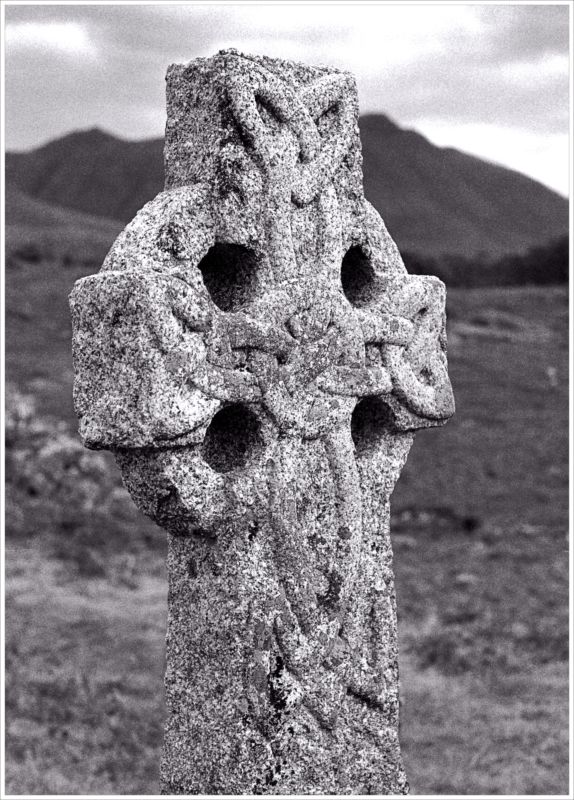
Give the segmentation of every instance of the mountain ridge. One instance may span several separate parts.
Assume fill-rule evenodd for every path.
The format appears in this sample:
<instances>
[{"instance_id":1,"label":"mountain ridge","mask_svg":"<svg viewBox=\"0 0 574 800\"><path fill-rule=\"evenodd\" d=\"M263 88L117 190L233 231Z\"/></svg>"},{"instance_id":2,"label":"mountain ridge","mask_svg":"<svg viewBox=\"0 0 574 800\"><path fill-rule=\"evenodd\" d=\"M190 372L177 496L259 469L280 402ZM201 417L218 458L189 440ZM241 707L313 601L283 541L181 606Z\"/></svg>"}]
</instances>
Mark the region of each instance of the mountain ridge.
<instances>
[{"instance_id":1,"label":"mountain ridge","mask_svg":"<svg viewBox=\"0 0 574 800\"><path fill-rule=\"evenodd\" d=\"M524 251L568 233L568 200L528 176L450 147L437 147L417 131L404 129L384 114L367 114L360 118L364 168L365 195L380 213L401 250L440 258L444 254L495 258ZM6 184L40 201L98 217L128 222L141 207L163 189L163 139L127 140L96 127L72 132L32 150L6 153Z\"/></svg>"}]
</instances>

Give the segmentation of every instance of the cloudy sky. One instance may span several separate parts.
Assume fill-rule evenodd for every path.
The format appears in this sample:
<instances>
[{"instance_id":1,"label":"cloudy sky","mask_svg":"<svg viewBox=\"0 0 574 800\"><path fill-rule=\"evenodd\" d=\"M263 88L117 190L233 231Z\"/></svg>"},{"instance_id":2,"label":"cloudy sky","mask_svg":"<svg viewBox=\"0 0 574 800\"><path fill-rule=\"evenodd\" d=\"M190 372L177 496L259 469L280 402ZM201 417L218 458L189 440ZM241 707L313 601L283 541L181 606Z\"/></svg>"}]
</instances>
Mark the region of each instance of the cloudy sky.
<instances>
[{"instance_id":1,"label":"cloudy sky","mask_svg":"<svg viewBox=\"0 0 574 800\"><path fill-rule=\"evenodd\" d=\"M225 47L350 69L357 76L362 112L384 112L402 126L416 129L437 144L454 147L526 173L563 194L568 194L569 62L569 2L532 4L292 3L127 4L5 5L6 85L6 149L28 149L75 129L97 126L128 139L162 136L164 124L164 76L167 64L213 54Z\"/></svg>"}]
</instances>

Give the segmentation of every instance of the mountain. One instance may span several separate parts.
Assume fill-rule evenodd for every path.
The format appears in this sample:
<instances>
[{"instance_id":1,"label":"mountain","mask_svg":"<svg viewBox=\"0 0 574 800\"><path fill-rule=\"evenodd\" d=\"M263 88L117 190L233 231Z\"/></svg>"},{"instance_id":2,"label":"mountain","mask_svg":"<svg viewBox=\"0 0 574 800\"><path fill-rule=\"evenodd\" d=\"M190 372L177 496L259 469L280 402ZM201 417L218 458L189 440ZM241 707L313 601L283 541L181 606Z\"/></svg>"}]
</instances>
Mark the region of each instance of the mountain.
<instances>
[{"instance_id":1,"label":"mountain","mask_svg":"<svg viewBox=\"0 0 574 800\"><path fill-rule=\"evenodd\" d=\"M364 160L365 194L381 214L401 250L436 257L446 254L470 257L480 254L495 257L523 251L568 233L568 200L524 175L473 157L451 148L439 148L414 131L402 129L384 115L366 115L360 121ZM6 182L36 199L90 214L129 221L140 207L163 188L163 140L125 141L97 129L72 133L32 151L6 154Z\"/></svg>"},{"instance_id":2,"label":"mountain","mask_svg":"<svg viewBox=\"0 0 574 800\"><path fill-rule=\"evenodd\" d=\"M402 129L381 114L361 117L360 123L364 162L364 183L366 196L378 210L401 250L436 256L447 253L470 257L482 253L496 257L521 252L568 233L568 200L525 175L466 154L455 149L437 147L417 132Z\"/></svg>"},{"instance_id":3,"label":"mountain","mask_svg":"<svg viewBox=\"0 0 574 800\"><path fill-rule=\"evenodd\" d=\"M163 189L163 140L125 141L96 128L90 130L74 132L28 152L6 154L6 181L31 196L50 203L95 215L128 222L141 207Z\"/></svg>"}]
</instances>

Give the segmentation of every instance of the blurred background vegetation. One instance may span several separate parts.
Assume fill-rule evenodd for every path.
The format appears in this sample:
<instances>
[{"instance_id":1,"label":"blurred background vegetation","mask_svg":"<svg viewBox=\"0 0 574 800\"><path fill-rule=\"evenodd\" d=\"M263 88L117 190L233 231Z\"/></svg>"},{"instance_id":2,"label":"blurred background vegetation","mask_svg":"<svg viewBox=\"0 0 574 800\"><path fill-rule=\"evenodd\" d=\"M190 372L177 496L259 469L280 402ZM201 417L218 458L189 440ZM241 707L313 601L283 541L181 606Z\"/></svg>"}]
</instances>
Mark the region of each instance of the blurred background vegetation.
<instances>
[{"instance_id":1,"label":"blurred background vegetation","mask_svg":"<svg viewBox=\"0 0 574 800\"><path fill-rule=\"evenodd\" d=\"M419 433L393 497L392 533L397 581L402 685L402 743L412 791L421 794L566 794L568 787L568 258L567 221L551 230L546 216L567 220L567 200L523 177L474 159L458 177L459 195L470 203L482 186L481 209L489 198L487 174L523 199L530 191L530 211L497 210L500 238L488 238L494 221L466 207L466 223L439 201L413 241L413 225L390 221L385 208L404 209L404 198L383 197L367 179L367 193L398 240L410 271L440 275L448 284L449 368L457 401L457 415L444 429ZM72 404L71 334L67 298L75 280L96 270L123 223L115 205L116 150L120 150L122 184L134 187L137 198L122 198L122 208L138 207L162 188L154 178L143 187L136 176L161 174L161 143L139 143L128 159L124 143L103 133L83 132L7 162L6 255L6 608L7 792L17 794L147 794L157 792L164 708L163 684L166 589L164 533L135 510L109 453L86 451L78 440ZM424 198L415 180L434 186L434 198L442 197L441 174L452 175L451 154L412 136L396 149L416 147L419 178L412 177L410 196ZM368 124L388 150L401 131L385 118ZM372 152L375 135L365 143L365 175L379 174ZM441 224L450 250L440 250Z\"/></svg>"}]
</instances>

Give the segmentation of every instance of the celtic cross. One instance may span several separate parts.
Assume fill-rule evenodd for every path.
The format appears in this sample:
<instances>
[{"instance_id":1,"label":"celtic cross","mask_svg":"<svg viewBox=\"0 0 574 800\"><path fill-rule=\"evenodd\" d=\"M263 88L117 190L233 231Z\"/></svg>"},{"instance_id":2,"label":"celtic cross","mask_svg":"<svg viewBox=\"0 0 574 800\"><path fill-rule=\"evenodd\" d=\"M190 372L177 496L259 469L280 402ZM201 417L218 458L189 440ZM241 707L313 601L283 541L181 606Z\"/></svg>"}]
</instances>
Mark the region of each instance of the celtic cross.
<instances>
[{"instance_id":1,"label":"celtic cross","mask_svg":"<svg viewBox=\"0 0 574 800\"><path fill-rule=\"evenodd\" d=\"M161 772L163 793L287 794L406 793L407 787L398 744L398 686L395 599L389 531L389 498L407 456L415 429L444 424L454 409L445 356L444 286L437 278L409 275L380 217L364 198L356 87L349 73L227 51L167 71L166 189L140 211L115 242L98 274L78 281L71 296L74 332L75 400L83 441L88 447L112 449L135 504L168 531L169 605L166 684L168 715Z\"/></svg>"}]
</instances>

